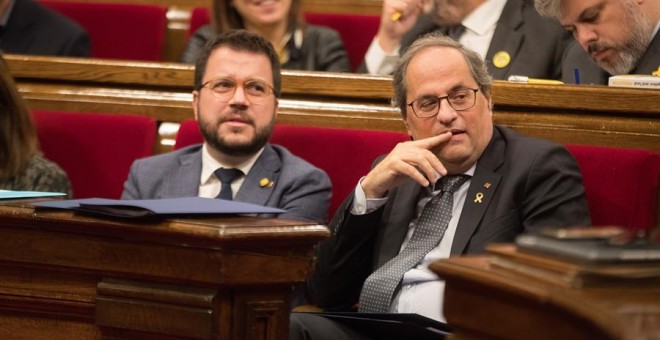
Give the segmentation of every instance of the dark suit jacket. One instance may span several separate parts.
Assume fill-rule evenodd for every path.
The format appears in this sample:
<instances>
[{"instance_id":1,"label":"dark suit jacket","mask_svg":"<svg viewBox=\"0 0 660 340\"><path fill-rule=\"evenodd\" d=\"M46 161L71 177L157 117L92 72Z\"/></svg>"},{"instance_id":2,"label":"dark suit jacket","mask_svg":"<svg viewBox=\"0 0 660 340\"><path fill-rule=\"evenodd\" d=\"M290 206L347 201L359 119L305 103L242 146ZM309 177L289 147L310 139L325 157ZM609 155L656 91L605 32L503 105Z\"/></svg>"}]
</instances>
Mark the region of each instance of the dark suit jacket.
<instances>
[{"instance_id":1,"label":"dark suit jacket","mask_svg":"<svg viewBox=\"0 0 660 340\"><path fill-rule=\"evenodd\" d=\"M267 144L263 152L254 164L234 198L239 201L284 209L288 211L278 216L281 218L308 219L323 223L326 219L331 193L331 183L326 173L291 153L281 146ZM132 166L122 194L122 199L153 199L197 196L199 187L202 165L202 146L198 144L172 152L135 161ZM260 185L262 178L268 178L274 185Z\"/></svg>"},{"instance_id":2,"label":"dark suit jacket","mask_svg":"<svg viewBox=\"0 0 660 340\"><path fill-rule=\"evenodd\" d=\"M563 82L571 84L575 84L574 71L576 67L579 71L580 75L580 84L608 85L610 74L598 66L595 62L575 40L568 51L563 64ZM649 75L660 67L660 33L657 33L647 49L646 52L637 65L629 74L644 74Z\"/></svg>"},{"instance_id":3,"label":"dark suit jacket","mask_svg":"<svg viewBox=\"0 0 660 340\"><path fill-rule=\"evenodd\" d=\"M315 71L342 72L350 72L351 68L348 57L339 33L327 27L311 25L306 25L303 31L302 45L298 48L295 44L293 38L287 43L286 48L289 53L289 59L286 63L282 65L282 69L289 69ZM194 64L203 47L216 33L209 24L199 28L191 37L182 55L182 62Z\"/></svg>"},{"instance_id":4,"label":"dark suit jacket","mask_svg":"<svg viewBox=\"0 0 660 340\"><path fill-rule=\"evenodd\" d=\"M0 48L4 53L80 57L89 57L91 53L91 46L89 34L80 25L60 14L32 0L16 0L8 21L0 37Z\"/></svg>"},{"instance_id":5,"label":"dark suit jacket","mask_svg":"<svg viewBox=\"0 0 660 340\"><path fill-rule=\"evenodd\" d=\"M556 22L548 18L542 17L535 10L533 1L525 0L508 0L499 19L485 59L489 70L494 79L505 80L511 75L521 75L535 78L556 79L561 79L561 63L566 49L572 39L571 35ZM435 25L429 16L421 16L414 27L404 36L401 42L401 54L421 35L438 30L446 34L449 27ZM498 68L493 65L493 58L499 51L506 51L511 57L511 61L506 67ZM365 62L360 67L359 72L367 72Z\"/></svg>"},{"instance_id":6,"label":"dark suit jacket","mask_svg":"<svg viewBox=\"0 0 660 340\"><path fill-rule=\"evenodd\" d=\"M523 136L503 127L495 126L493 137L477 164L457 228L451 250L452 255L483 253L487 244L498 242L512 242L518 234L550 226L573 226L591 224L580 171L574 159L565 147L543 140ZM349 310L358 300L361 288L367 276L398 253L414 214L422 187L411 180L390 192L387 203L379 209L366 215L351 215L352 194L337 212L331 224L333 236L319 245L316 269L308 283L311 302L329 310ZM478 193L483 193L482 203L473 201Z\"/></svg>"}]
</instances>

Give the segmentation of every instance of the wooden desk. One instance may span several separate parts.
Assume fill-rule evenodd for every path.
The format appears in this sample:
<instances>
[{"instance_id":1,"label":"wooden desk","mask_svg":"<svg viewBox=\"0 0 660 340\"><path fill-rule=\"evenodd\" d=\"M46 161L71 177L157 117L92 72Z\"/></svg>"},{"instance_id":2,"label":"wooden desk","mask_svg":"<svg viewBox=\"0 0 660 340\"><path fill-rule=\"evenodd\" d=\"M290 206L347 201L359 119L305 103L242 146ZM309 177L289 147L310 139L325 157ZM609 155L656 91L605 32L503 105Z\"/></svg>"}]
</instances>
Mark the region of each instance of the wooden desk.
<instances>
[{"instance_id":1,"label":"wooden desk","mask_svg":"<svg viewBox=\"0 0 660 340\"><path fill-rule=\"evenodd\" d=\"M660 335L660 287L652 284L623 286L615 285L598 288L566 288L526 278L489 267L487 256L473 257L458 257L432 263L431 269L446 279L444 312L448 322L454 329L458 338L475 339L497 338L502 339L657 339Z\"/></svg>"},{"instance_id":2,"label":"wooden desk","mask_svg":"<svg viewBox=\"0 0 660 340\"><path fill-rule=\"evenodd\" d=\"M325 226L300 221L236 217L139 221L95 218L66 211L36 211L24 201L11 201L0 204L0 338L51 339L143 338L230 339L288 339L288 319L292 287L305 279L312 266L313 245L330 234Z\"/></svg>"}]
</instances>

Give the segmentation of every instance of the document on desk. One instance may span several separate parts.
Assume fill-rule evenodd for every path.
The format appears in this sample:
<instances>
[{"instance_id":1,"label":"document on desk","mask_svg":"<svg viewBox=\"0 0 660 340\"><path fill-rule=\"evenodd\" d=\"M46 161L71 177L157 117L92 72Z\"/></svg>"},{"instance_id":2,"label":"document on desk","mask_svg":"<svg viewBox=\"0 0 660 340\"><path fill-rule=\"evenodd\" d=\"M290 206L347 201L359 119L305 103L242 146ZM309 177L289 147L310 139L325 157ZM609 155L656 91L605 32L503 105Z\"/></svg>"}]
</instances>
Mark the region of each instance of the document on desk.
<instances>
[{"instance_id":1,"label":"document on desk","mask_svg":"<svg viewBox=\"0 0 660 340\"><path fill-rule=\"evenodd\" d=\"M374 334L380 339L401 339L432 340L443 339L443 337L451 333L450 327L445 323L416 314L408 313L368 313L346 312L322 312L310 314L316 314L355 328L368 330L370 334Z\"/></svg>"},{"instance_id":2,"label":"document on desk","mask_svg":"<svg viewBox=\"0 0 660 340\"><path fill-rule=\"evenodd\" d=\"M17 199L28 198L51 197L60 197L67 195L64 193L53 192L31 191L22 191L4 190L0 190L0 199Z\"/></svg>"},{"instance_id":3,"label":"document on desk","mask_svg":"<svg viewBox=\"0 0 660 340\"><path fill-rule=\"evenodd\" d=\"M246 214L282 214L286 210L242 202L200 197L186 197L182 198L153 199L141 200L122 200L95 198L55 201L33 203L36 208L45 208L66 209L109 216L131 218L164 216L181 215L223 215Z\"/></svg>"}]
</instances>

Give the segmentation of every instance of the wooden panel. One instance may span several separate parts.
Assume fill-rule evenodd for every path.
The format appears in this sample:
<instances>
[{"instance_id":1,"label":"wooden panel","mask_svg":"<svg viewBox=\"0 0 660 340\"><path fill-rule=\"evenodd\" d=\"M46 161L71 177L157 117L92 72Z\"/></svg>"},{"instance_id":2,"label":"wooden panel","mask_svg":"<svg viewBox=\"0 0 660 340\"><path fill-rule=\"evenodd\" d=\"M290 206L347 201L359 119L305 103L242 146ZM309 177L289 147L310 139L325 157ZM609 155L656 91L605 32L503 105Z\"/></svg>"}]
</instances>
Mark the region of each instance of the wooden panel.
<instances>
[{"instance_id":1,"label":"wooden panel","mask_svg":"<svg viewBox=\"0 0 660 340\"><path fill-rule=\"evenodd\" d=\"M660 332L660 289L653 283L641 284L615 284L586 288L569 288L531 279L508 271L500 270L488 265L488 258L483 256L474 257L458 257L433 263L429 267L446 280L444 311L447 320L458 338L527 339L641 339Z\"/></svg>"},{"instance_id":2,"label":"wooden panel","mask_svg":"<svg viewBox=\"0 0 660 340\"><path fill-rule=\"evenodd\" d=\"M193 66L173 63L148 63L8 55L7 59L12 73L18 81L20 90L32 108L79 111L94 111L144 114L163 122L179 122L192 116L191 102L192 98ZM530 135L546 138L562 143L573 143L619 147L641 148L660 151L660 91L647 89L612 88L604 86L542 85L513 84L497 80L493 85L494 121ZM389 104L392 93L391 77L350 74L294 71L283 71L283 92L277 121L291 124L394 131L405 131L398 110Z\"/></svg>"},{"instance_id":3,"label":"wooden panel","mask_svg":"<svg viewBox=\"0 0 660 340\"><path fill-rule=\"evenodd\" d=\"M327 228L310 222L249 217L222 217L193 219L143 220L97 218L65 211L36 211L25 201L4 201L0 206L0 327L0 338L47 339L51 331L59 332L49 338L62 339L129 338L198 339L288 339L288 318L292 288L304 281L312 266L313 248L316 243L330 234Z\"/></svg>"}]
</instances>

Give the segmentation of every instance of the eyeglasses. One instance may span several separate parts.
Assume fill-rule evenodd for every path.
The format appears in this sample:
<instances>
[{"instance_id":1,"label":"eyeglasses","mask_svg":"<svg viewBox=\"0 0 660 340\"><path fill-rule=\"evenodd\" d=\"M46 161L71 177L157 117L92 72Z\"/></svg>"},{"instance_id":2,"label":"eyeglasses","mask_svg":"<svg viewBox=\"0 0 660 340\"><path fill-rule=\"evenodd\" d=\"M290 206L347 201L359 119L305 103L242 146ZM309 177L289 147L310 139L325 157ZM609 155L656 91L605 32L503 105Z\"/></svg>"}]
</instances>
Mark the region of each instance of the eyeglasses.
<instances>
[{"instance_id":1,"label":"eyeglasses","mask_svg":"<svg viewBox=\"0 0 660 340\"><path fill-rule=\"evenodd\" d=\"M420 118L429 118L435 116L439 113L441 103L443 99L447 99L449 106L456 111L463 111L472 108L476 102L476 93L479 89L464 88L454 91L443 97L429 96L423 96L418 98L407 104L407 105L411 107L415 115Z\"/></svg>"},{"instance_id":2,"label":"eyeglasses","mask_svg":"<svg viewBox=\"0 0 660 340\"><path fill-rule=\"evenodd\" d=\"M249 80L240 85L231 79L222 77L214 78L202 84L201 88L208 87L216 98L223 100L230 100L234 95L236 90L239 86L242 87L247 97L251 100L259 100L268 96L274 92L273 87L267 83L259 80Z\"/></svg>"}]
</instances>

